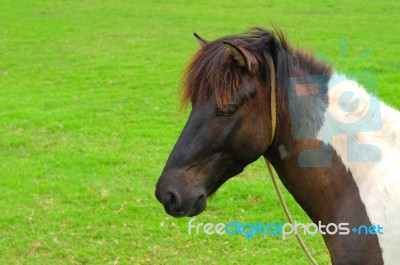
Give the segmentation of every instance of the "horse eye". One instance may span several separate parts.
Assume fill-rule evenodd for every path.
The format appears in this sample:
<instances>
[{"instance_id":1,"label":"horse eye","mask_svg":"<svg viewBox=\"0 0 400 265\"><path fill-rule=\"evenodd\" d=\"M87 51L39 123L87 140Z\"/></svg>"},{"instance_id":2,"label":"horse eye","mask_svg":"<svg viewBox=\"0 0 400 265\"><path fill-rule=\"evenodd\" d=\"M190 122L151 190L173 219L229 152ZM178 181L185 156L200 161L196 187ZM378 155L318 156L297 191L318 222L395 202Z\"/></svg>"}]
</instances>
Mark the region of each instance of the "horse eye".
<instances>
[{"instance_id":1,"label":"horse eye","mask_svg":"<svg viewBox=\"0 0 400 265\"><path fill-rule=\"evenodd\" d=\"M228 105L227 108L226 113L229 115L231 115L235 113L237 109L237 106L235 105Z\"/></svg>"},{"instance_id":2,"label":"horse eye","mask_svg":"<svg viewBox=\"0 0 400 265\"><path fill-rule=\"evenodd\" d=\"M238 108L237 105L232 104L228 104L230 105L227 105L223 108L218 110L218 115L220 115L229 116L234 114Z\"/></svg>"}]
</instances>

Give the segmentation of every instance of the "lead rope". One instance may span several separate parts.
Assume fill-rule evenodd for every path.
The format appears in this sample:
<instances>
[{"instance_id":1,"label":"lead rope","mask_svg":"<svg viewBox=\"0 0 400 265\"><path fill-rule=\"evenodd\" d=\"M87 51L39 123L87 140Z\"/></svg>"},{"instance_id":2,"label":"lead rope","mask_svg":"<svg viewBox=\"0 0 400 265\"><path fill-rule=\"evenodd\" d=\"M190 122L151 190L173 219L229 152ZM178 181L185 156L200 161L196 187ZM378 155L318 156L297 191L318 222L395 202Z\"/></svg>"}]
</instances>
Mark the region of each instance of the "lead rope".
<instances>
[{"instance_id":1,"label":"lead rope","mask_svg":"<svg viewBox=\"0 0 400 265\"><path fill-rule=\"evenodd\" d=\"M275 68L271 57L268 55L268 60L269 66L271 73L271 127L272 125L271 133L272 131L270 144L271 145L275 135L276 125L276 116L277 118L276 109L276 89ZM270 175L281 205L287 218L290 224L291 223L294 227L294 223L291 215L285 202L280 188L275 175L273 172L273 167L269 161L264 157L266 164L268 170ZM302 239L298 233L295 233L296 238L305 253L313 265L318 265L317 263L309 251L307 247Z\"/></svg>"}]
</instances>

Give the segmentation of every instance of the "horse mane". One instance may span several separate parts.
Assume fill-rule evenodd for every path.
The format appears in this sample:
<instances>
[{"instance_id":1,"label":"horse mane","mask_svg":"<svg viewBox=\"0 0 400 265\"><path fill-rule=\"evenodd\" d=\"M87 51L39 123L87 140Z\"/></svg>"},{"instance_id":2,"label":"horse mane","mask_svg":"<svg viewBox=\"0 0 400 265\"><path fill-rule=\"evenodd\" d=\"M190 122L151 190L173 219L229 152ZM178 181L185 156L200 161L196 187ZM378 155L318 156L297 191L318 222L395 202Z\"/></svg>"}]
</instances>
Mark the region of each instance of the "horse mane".
<instances>
[{"instance_id":1,"label":"horse mane","mask_svg":"<svg viewBox=\"0 0 400 265\"><path fill-rule=\"evenodd\" d=\"M333 68L322 62L318 62L315 57L304 51L292 49L281 30L275 28L275 33L271 31L261 28L253 28L248 31L240 35L227 36L208 43L199 50L191 60L184 71L183 80L182 98L181 101L182 106L186 106L190 100L193 105L205 103L209 98L213 98L220 109L231 102L241 89L241 81L244 75L249 74L246 69L238 67L236 63L230 54L226 52L225 41L244 48L253 54L259 62L259 77L261 82L269 88L270 86L270 70L268 66L268 56L272 57L276 70L277 94L277 102L278 110L285 105L284 98L285 89L288 78L301 75L297 69L307 69L307 74L313 75L331 73Z\"/></svg>"}]
</instances>

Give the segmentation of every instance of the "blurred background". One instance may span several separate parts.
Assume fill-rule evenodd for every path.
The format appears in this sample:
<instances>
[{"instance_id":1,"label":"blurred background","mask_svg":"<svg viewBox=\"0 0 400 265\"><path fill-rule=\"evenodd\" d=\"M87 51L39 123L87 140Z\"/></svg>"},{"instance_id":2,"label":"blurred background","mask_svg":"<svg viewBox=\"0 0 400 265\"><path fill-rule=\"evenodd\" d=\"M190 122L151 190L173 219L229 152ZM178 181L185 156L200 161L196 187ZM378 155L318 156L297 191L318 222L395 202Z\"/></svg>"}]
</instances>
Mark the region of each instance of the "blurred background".
<instances>
[{"instance_id":1,"label":"blurred background","mask_svg":"<svg viewBox=\"0 0 400 265\"><path fill-rule=\"evenodd\" d=\"M188 1L64 0L0 0L0 264L309 264L293 236L283 240L278 236L255 236L249 241L244 236L187 234L188 218L175 219L167 215L154 196L155 184L190 111L190 107L182 112L179 108L179 93L182 69L199 47L192 34L196 32L208 40L242 32L256 25L272 29L272 23L282 29L293 46L307 49L334 65L340 71L357 71L370 70L375 73L378 93L382 100L399 108L400 56L399 1L225 1ZM208 203L207 210L195 218L197 222L228 223L232 221L271 222L286 221L262 161L257 161L238 176L227 182ZM321 236L303 236L312 253L320 264L331 264ZM310 221L286 191L285 196L295 220L306 223Z\"/></svg>"}]
</instances>

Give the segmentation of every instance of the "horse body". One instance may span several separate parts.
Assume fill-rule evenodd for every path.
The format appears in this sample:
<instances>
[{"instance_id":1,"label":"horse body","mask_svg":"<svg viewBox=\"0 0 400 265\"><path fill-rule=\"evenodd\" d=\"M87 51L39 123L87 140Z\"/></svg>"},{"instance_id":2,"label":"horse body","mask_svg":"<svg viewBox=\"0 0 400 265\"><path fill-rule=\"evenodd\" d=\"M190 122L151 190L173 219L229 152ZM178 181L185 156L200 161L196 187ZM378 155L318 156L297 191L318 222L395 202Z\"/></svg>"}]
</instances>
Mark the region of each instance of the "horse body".
<instances>
[{"instance_id":1,"label":"horse body","mask_svg":"<svg viewBox=\"0 0 400 265\"><path fill-rule=\"evenodd\" d=\"M332 68L306 53L292 49L280 32L277 39L273 33L259 28L243 36L228 36L210 43L196 36L202 48L188 65L184 89L184 100L191 100L192 110L187 123L170 156L156 187L156 196L169 214L178 217L197 215L205 209L206 199L230 178L240 173L244 167L261 156L266 157L273 165L286 188L315 223L348 223L350 228L363 226L382 225L384 234L351 233L344 235L326 233L323 237L330 252L333 264L394 264L400 260L400 182L397 176L400 166L397 162L400 157L400 113L372 97L357 83L335 73ZM276 130L271 128L272 111L269 107L272 103L271 90L276 77Z\"/></svg>"},{"instance_id":2,"label":"horse body","mask_svg":"<svg viewBox=\"0 0 400 265\"><path fill-rule=\"evenodd\" d=\"M371 103L374 99L377 104L371 116L366 119L365 123L372 124L374 121L380 123L380 129L372 131L360 131L349 136L350 126L344 126L341 128L342 134L331 140L323 138L323 130L331 130L332 123L323 125L318 134L319 139L331 145L338 154L346 167L351 173L358 188L362 202L365 206L367 214L372 224L380 224L384 229L384 234L378 234L379 243L382 251L383 259L386 264L397 264L400 260L400 253L399 249L400 241L400 181L399 177L400 165L398 162L400 157L400 140L399 136L400 128L400 113L394 109L379 101L365 91L364 88L355 82L347 80L337 85L337 89L329 95L329 108L328 112L333 113L341 112L336 103L341 101L339 98L342 93L341 89L353 91L357 96L360 108L351 113L342 112L341 118L345 123L354 124L354 120L365 118L367 112L372 108ZM368 160L361 162L353 161L349 161L348 157L351 152L355 152L354 148L349 148L348 141L349 137L353 137L358 144L372 144L379 152L379 158L374 162ZM363 156L369 152L353 155Z\"/></svg>"},{"instance_id":3,"label":"horse body","mask_svg":"<svg viewBox=\"0 0 400 265\"><path fill-rule=\"evenodd\" d=\"M287 133L279 134L266 156L273 164L286 187L314 222L333 223L349 222L351 228L361 226L382 225L384 232L376 237L372 235L352 234L344 236L324 235L324 239L331 254L333 264L392 264L396 264L400 259L400 181L398 175L400 164L396 163L400 157L399 133L400 113L367 93L364 88L356 82L337 74L333 74L325 81L327 89L319 97L324 99L309 101L308 112L295 118L301 124L311 124L313 128L306 139L295 140ZM324 157L330 158L333 163L329 166L299 166L299 157L309 150L318 150L317 156L311 157L311 161L318 163ZM359 101L357 109L350 112L342 111L353 102L339 99L347 91L354 93L353 97ZM289 121L292 116L288 110L284 115L279 126L281 132L293 132L293 126ZM370 161L368 155L373 155L377 149L380 156L374 161ZM362 152L367 150L357 149L357 145L370 147L371 152ZM296 110L305 103L292 102ZM350 157L356 157L358 161L351 161ZM333 117L341 122L333 121ZM357 126L357 121L362 121ZM352 145L348 142L357 143Z\"/></svg>"}]
</instances>

